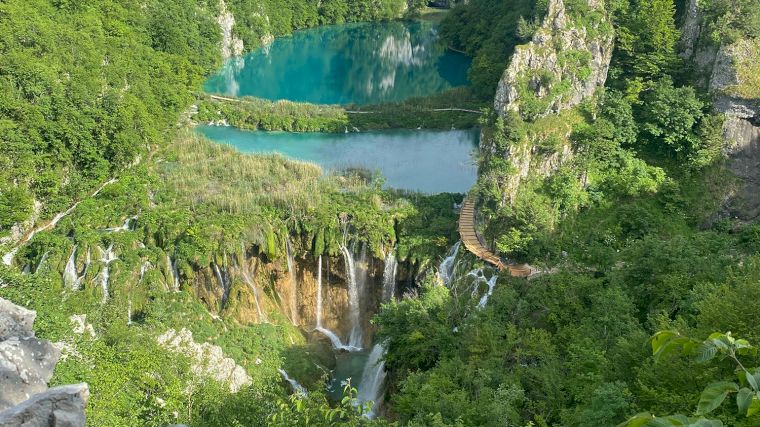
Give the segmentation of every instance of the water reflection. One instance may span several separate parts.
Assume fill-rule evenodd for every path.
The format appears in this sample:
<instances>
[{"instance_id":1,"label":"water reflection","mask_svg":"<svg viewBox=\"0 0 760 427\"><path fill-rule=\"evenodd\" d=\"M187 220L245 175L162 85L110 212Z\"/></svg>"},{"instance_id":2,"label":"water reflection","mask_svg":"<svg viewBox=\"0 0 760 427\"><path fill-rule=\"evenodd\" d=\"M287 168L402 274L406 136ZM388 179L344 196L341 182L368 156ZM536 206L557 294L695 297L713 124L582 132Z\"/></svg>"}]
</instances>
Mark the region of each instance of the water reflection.
<instances>
[{"instance_id":1,"label":"water reflection","mask_svg":"<svg viewBox=\"0 0 760 427\"><path fill-rule=\"evenodd\" d=\"M232 59L215 75L206 82L206 91L238 96L250 95L273 100L282 99L330 104L363 104L404 100L409 97L433 94L453 87L467 84L466 75L470 60L463 55L446 50L439 42L438 34L433 24L426 22L392 22L388 23L354 24L324 27L297 32L291 37L278 39L265 49L260 49L242 58Z\"/></svg>"}]
</instances>

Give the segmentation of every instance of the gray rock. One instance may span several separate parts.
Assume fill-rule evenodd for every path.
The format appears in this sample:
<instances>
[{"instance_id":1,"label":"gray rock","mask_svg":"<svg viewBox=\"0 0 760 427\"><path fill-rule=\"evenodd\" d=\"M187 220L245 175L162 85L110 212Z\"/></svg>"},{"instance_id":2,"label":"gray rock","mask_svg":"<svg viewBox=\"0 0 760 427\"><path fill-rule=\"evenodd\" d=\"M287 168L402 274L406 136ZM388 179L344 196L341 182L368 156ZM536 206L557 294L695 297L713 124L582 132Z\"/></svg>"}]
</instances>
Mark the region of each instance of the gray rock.
<instances>
[{"instance_id":1,"label":"gray rock","mask_svg":"<svg viewBox=\"0 0 760 427\"><path fill-rule=\"evenodd\" d=\"M32 329L33 324L36 317L36 312L16 305L7 300L0 298L0 340L4 340L13 337L33 337L34 333Z\"/></svg>"},{"instance_id":2,"label":"gray rock","mask_svg":"<svg viewBox=\"0 0 760 427\"><path fill-rule=\"evenodd\" d=\"M18 405L0 412L0 427L85 427L86 417L84 411L85 406L89 397L89 391L86 383L56 387L38 394Z\"/></svg>"},{"instance_id":3,"label":"gray rock","mask_svg":"<svg viewBox=\"0 0 760 427\"><path fill-rule=\"evenodd\" d=\"M47 389L47 384L53 373L56 364L60 356L60 351L53 346L50 342L31 337L13 337L0 342L0 390L0 410L13 406L29 398L32 394L42 392Z\"/></svg>"},{"instance_id":4,"label":"gray rock","mask_svg":"<svg viewBox=\"0 0 760 427\"><path fill-rule=\"evenodd\" d=\"M760 127L754 125L747 120L728 116L724 128L724 135L729 143L726 153L728 157L728 167L736 176L739 180L739 185L737 191L729 196L721 216L748 221L760 219Z\"/></svg>"},{"instance_id":5,"label":"gray rock","mask_svg":"<svg viewBox=\"0 0 760 427\"><path fill-rule=\"evenodd\" d=\"M548 114L572 107L594 94L597 88L602 87L606 80L613 48L613 32L592 31L588 28L574 25L571 19L566 15L563 0L550 0L547 14L541 26L534 35L530 43L517 47L498 85L494 103L495 111L503 117L508 111L520 111L520 95L517 88L527 80L528 87L537 98L548 102L547 110L542 115ZM590 60L582 66L566 63L562 56L570 52L589 55ZM560 84L569 85L569 91L552 95L552 88ZM587 0L590 7L601 8L600 4L593 0ZM547 79L538 75L552 77ZM580 69L588 70L583 74ZM589 34L600 34L593 37Z\"/></svg>"}]
</instances>

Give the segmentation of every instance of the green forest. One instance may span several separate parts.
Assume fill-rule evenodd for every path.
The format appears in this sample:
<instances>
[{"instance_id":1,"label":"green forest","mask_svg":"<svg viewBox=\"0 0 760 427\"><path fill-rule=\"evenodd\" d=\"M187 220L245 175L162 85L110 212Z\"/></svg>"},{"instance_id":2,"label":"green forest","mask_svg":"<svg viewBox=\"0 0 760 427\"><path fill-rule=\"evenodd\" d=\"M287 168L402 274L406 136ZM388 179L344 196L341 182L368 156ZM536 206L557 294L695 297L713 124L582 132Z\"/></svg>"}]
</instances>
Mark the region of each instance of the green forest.
<instances>
[{"instance_id":1,"label":"green forest","mask_svg":"<svg viewBox=\"0 0 760 427\"><path fill-rule=\"evenodd\" d=\"M533 426L760 426L760 326L754 302L760 301L760 223L757 216L742 218L728 207L730 197L741 193L744 183L734 172L724 128L733 118L715 107L718 96L760 112L760 3L756 0L711 0L700 4L692 57L683 54L690 2L679 0L564 0L568 23L587 38L609 36L614 42L603 84L574 106L555 111L545 95L565 102L576 87L541 70L516 86L519 109L502 111L493 103L513 54L542 38L555 0L452 0L450 10L433 12L420 0L80 0L8 0L0 2L0 250L8 261L0 266L0 297L36 311L35 335L64 349L48 386L87 382L87 425L98 426ZM223 64L218 17L223 4L236 18L232 31L250 52L279 37L316 26L436 17L441 44L472 59L468 86L390 104L347 106L208 96L202 83ZM476 156L477 180L469 194L426 194L386 188L383 177L364 170L330 171L276 154L248 155L201 137L192 126L219 121L250 131L338 132L390 129L481 129L481 149ZM279 287L296 276L305 295L314 283L303 278L319 264L321 293L323 260L328 260L326 288L344 273L329 273L329 260L341 260L350 240L380 266L391 249L407 279L398 282L399 296L377 305L367 326L384 348L383 410L376 415L352 381L340 385L342 399L324 387L339 360L328 344L314 339L314 326L296 322ZM459 239L456 210L466 196L477 203L479 236L503 260L529 264L541 272L527 279L491 269L461 247L450 283L442 279L439 265ZM159 339L169 331L189 331L197 344L215 346L248 377L239 390L201 374L190 350L172 350ZM713 91L699 54L733 51L737 81ZM566 49L553 57L565 75L583 79L591 74L590 58ZM309 391L299 393L281 374L285 371ZM760 114L743 120L758 129ZM84 333L71 326L82 314Z\"/></svg>"}]
</instances>

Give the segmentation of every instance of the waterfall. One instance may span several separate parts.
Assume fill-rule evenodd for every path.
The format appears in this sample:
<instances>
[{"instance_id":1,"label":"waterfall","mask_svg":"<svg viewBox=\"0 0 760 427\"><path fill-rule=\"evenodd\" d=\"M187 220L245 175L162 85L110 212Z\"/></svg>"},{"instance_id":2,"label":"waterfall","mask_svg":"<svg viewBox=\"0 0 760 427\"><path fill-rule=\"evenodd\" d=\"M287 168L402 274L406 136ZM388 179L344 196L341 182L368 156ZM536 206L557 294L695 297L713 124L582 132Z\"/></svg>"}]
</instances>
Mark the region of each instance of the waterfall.
<instances>
[{"instance_id":1,"label":"waterfall","mask_svg":"<svg viewBox=\"0 0 760 427\"><path fill-rule=\"evenodd\" d=\"M322 257L321 254L318 258L318 269L316 305L316 325L315 330L323 334L328 338L335 349L352 352L361 350L360 347L353 346L344 344L336 334L328 329L322 326L322 300L323 302L322 293Z\"/></svg>"},{"instance_id":2,"label":"waterfall","mask_svg":"<svg viewBox=\"0 0 760 427\"><path fill-rule=\"evenodd\" d=\"M494 273L494 274L491 278L487 280L488 289L486 293L482 296L478 304L478 308L484 308L489 298L492 294L498 278L498 275Z\"/></svg>"},{"instance_id":3,"label":"waterfall","mask_svg":"<svg viewBox=\"0 0 760 427\"><path fill-rule=\"evenodd\" d=\"M165 259L166 263L167 273L169 282L168 286L171 286L174 292L179 292L179 275L177 270L176 263L172 261L171 257L167 254Z\"/></svg>"},{"instance_id":4,"label":"waterfall","mask_svg":"<svg viewBox=\"0 0 760 427\"><path fill-rule=\"evenodd\" d=\"M385 302L389 301L395 297L396 279L398 264L394 253L391 251L385 256L385 264L383 276L383 301Z\"/></svg>"},{"instance_id":5,"label":"waterfall","mask_svg":"<svg viewBox=\"0 0 760 427\"><path fill-rule=\"evenodd\" d=\"M318 259L317 285L316 298L316 326L321 328L322 308L322 256L319 254Z\"/></svg>"},{"instance_id":6,"label":"waterfall","mask_svg":"<svg viewBox=\"0 0 760 427\"><path fill-rule=\"evenodd\" d=\"M116 227L112 227L104 229L103 231L108 232L114 232L129 231L130 229L130 224L132 220L135 220L139 217L136 215L134 216L128 217L125 221L122 226Z\"/></svg>"},{"instance_id":7,"label":"waterfall","mask_svg":"<svg viewBox=\"0 0 760 427\"><path fill-rule=\"evenodd\" d=\"M459 249L461 245L461 241L458 241L450 250L445 259L441 263L438 270L441 278L445 286L449 286L454 274L456 265L455 262Z\"/></svg>"},{"instance_id":8,"label":"waterfall","mask_svg":"<svg viewBox=\"0 0 760 427\"><path fill-rule=\"evenodd\" d=\"M131 320L132 312L132 308L131 295L128 300L127 317L128 317L127 324L127 325L131 325L132 321Z\"/></svg>"},{"instance_id":9,"label":"waterfall","mask_svg":"<svg viewBox=\"0 0 760 427\"><path fill-rule=\"evenodd\" d=\"M327 337L330 341L334 349L339 350L351 352L357 352L362 351L362 348L356 346L344 344L336 334L328 329L321 326L318 326L314 329Z\"/></svg>"},{"instance_id":10,"label":"waterfall","mask_svg":"<svg viewBox=\"0 0 760 427\"><path fill-rule=\"evenodd\" d=\"M76 261L77 245L74 245L65 267L63 275L63 281L65 286L74 290L78 289L78 279L76 267Z\"/></svg>"},{"instance_id":11,"label":"waterfall","mask_svg":"<svg viewBox=\"0 0 760 427\"><path fill-rule=\"evenodd\" d=\"M117 259L113 252L113 243L105 251L101 248L99 248L101 252L101 257L100 261L104 263L103 271L102 269L101 274L101 284L103 295L102 299L102 303L104 303L108 300L109 296L108 284L110 276L109 266L111 262L115 261Z\"/></svg>"},{"instance_id":12,"label":"waterfall","mask_svg":"<svg viewBox=\"0 0 760 427\"><path fill-rule=\"evenodd\" d=\"M294 268L294 262L289 239L286 238L285 243L286 243L287 265L288 269L290 290L289 294L289 302L291 314L291 320L293 324L299 323L298 319L297 300L297 283Z\"/></svg>"},{"instance_id":13,"label":"waterfall","mask_svg":"<svg viewBox=\"0 0 760 427\"><path fill-rule=\"evenodd\" d=\"M49 253L47 250L42 256L36 268L35 269L34 274L37 274L42 266L44 264L48 257Z\"/></svg>"},{"instance_id":14,"label":"waterfall","mask_svg":"<svg viewBox=\"0 0 760 427\"><path fill-rule=\"evenodd\" d=\"M268 322L262 311L260 306L259 297L258 291L255 285L245 271L242 272L244 279L251 289L253 294L258 316L259 322Z\"/></svg>"},{"instance_id":15,"label":"waterfall","mask_svg":"<svg viewBox=\"0 0 760 427\"><path fill-rule=\"evenodd\" d=\"M372 349L362 374L361 382L358 388L358 401L360 405L366 402L374 402L369 413L365 414L368 418L374 418L382 403L384 391L383 387L386 375L383 358L385 350L382 344L376 344Z\"/></svg>"},{"instance_id":16,"label":"waterfall","mask_svg":"<svg viewBox=\"0 0 760 427\"><path fill-rule=\"evenodd\" d=\"M139 279L139 282L142 282L145 274L150 266L151 266L150 262L147 261L143 263L141 267Z\"/></svg>"},{"instance_id":17,"label":"waterfall","mask_svg":"<svg viewBox=\"0 0 760 427\"><path fill-rule=\"evenodd\" d=\"M215 273L218 283L221 288L222 292L222 306L226 302L227 294L228 296L229 286L217 263L214 261L214 269Z\"/></svg>"},{"instance_id":18,"label":"waterfall","mask_svg":"<svg viewBox=\"0 0 760 427\"><path fill-rule=\"evenodd\" d=\"M295 380L290 377L284 369L278 368L277 370L282 376L285 381L289 383L291 388L294 393L306 396L307 392L306 389Z\"/></svg>"},{"instance_id":19,"label":"waterfall","mask_svg":"<svg viewBox=\"0 0 760 427\"><path fill-rule=\"evenodd\" d=\"M363 343L362 331L360 315L360 310L359 291L356 278L355 264L352 255L349 250L345 245L341 245L340 248L343 255L344 261L346 268L346 277L348 281L349 316L351 324L351 329L348 342L349 346L361 348Z\"/></svg>"}]
</instances>

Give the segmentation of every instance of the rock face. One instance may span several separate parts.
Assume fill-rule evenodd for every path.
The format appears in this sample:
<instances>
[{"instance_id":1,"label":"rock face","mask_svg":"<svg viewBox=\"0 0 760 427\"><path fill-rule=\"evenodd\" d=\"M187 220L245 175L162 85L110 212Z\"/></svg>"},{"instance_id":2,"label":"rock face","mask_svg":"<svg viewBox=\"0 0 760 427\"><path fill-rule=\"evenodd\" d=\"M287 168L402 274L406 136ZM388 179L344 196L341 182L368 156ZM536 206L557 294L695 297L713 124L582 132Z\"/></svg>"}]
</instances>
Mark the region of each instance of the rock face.
<instances>
[{"instance_id":1,"label":"rock face","mask_svg":"<svg viewBox=\"0 0 760 427\"><path fill-rule=\"evenodd\" d=\"M84 407L89 396L86 384L58 387L47 391L47 383L51 377L56 364L60 356L60 351L49 342L35 338L32 328L36 312L18 306L0 297L0 412L0 426L5 427L23 426L28 427L57 426L76 427L85 425Z\"/></svg>"},{"instance_id":2,"label":"rock face","mask_svg":"<svg viewBox=\"0 0 760 427\"><path fill-rule=\"evenodd\" d=\"M606 19L588 27L578 24L567 14L562 0L549 0L548 13L541 26L528 44L517 47L513 56L499 83L493 106L499 115L503 116L509 111L518 111L524 116L528 114L533 117L544 115L577 105L583 100L593 95L597 88L603 86L606 80L613 48L613 33ZM602 6L590 1L589 7L598 12L603 12Z\"/></svg>"},{"instance_id":3,"label":"rock face","mask_svg":"<svg viewBox=\"0 0 760 427\"><path fill-rule=\"evenodd\" d=\"M232 57L241 55L244 51L244 45L241 39L234 35L233 30L235 23L234 15L227 8L227 6L224 0L219 0L219 10L220 12L217 20L222 36L222 43L221 50L223 61Z\"/></svg>"},{"instance_id":4,"label":"rock face","mask_svg":"<svg viewBox=\"0 0 760 427\"><path fill-rule=\"evenodd\" d=\"M41 393L36 394L29 399L13 407L0 412L0 427L84 427L86 422L84 408L89 397L89 392L87 384L81 384L61 386L53 388Z\"/></svg>"},{"instance_id":5,"label":"rock face","mask_svg":"<svg viewBox=\"0 0 760 427\"><path fill-rule=\"evenodd\" d=\"M243 367L237 365L233 359L225 357L223 351L220 347L207 343L195 343L191 332L184 328L179 331L171 329L157 338L158 343L168 350L188 356L193 361L191 369L195 375L209 377L219 382L228 384L231 392L236 393L242 388L251 384L252 380Z\"/></svg>"},{"instance_id":6,"label":"rock face","mask_svg":"<svg viewBox=\"0 0 760 427\"><path fill-rule=\"evenodd\" d=\"M725 114L724 135L727 143L724 152L727 158L727 167L739 178L738 189L729 193L719 216L748 221L760 218L760 88L754 87L752 81L747 81L751 72L746 71L758 67L750 63L758 61L760 42L741 38L732 44L714 45L704 30L698 0L690 0L688 11L682 24L681 57L691 59L697 74L697 83L712 93L714 110Z\"/></svg>"},{"instance_id":7,"label":"rock face","mask_svg":"<svg viewBox=\"0 0 760 427\"><path fill-rule=\"evenodd\" d=\"M5 299L0 299L0 365L0 410L6 409L27 399L32 395L46 390L48 381L51 377L55 366L60 356L60 352L49 342L35 338L31 327L36 316L35 312L15 305Z\"/></svg>"}]
</instances>

